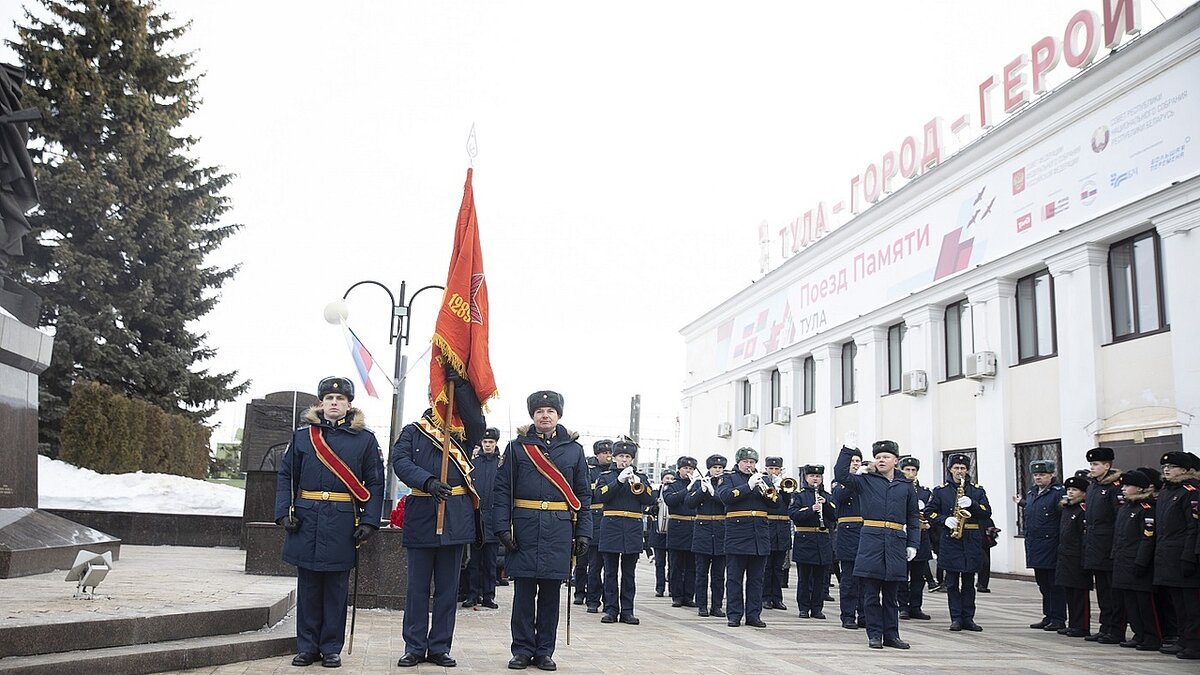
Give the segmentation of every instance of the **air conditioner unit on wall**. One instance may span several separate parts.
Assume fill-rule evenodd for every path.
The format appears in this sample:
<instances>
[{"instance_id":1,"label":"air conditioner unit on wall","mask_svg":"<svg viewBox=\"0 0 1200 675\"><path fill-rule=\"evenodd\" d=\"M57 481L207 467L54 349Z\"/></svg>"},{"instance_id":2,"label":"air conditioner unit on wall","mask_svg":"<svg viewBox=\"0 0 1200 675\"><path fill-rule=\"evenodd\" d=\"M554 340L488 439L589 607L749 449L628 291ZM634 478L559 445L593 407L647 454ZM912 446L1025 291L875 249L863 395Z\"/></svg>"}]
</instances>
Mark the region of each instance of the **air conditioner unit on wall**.
<instances>
[{"instance_id":1,"label":"air conditioner unit on wall","mask_svg":"<svg viewBox=\"0 0 1200 675\"><path fill-rule=\"evenodd\" d=\"M782 425L789 424L791 416L791 410L789 406L778 406L773 409L772 416L772 424Z\"/></svg>"},{"instance_id":2,"label":"air conditioner unit on wall","mask_svg":"<svg viewBox=\"0 0 1200 675\"><path fill-rule=\"evenodd\" d=\"M914 370L902 373L901 392L905 394L915 395L924 394L927 390L927 373L923 370Z\"/></svg>"},{"instance_id":3,"label":"air conditioner unit on wall","mask_svg":"<svg viewBox=\"0 0 1200 675\"><path fill-rule=\"evenodd\" d=\"M742 416L741 423L738 429L749 431L757 430L759 427L759 419L757 414L747 414Z\"/></svg>"},{"instance_id":4,"label":"air conditioner unit on wall","mask_svg":"<svg viewBox=\"0 0 1200 675\"><path fill-rule=\"evenodd\" d=\"M996 354L988 350L969 354L964 363L964 376L973 379L991 378L996 376Z\"/></svg>"},{"instance_id":5,"label":"air conditioner unit on wall","mask_svg":"<svg viewBox=\"0 0 1200 675\"><path fill-rule=\"evenodd\" d=\"M728 422L722 422L718 424L717 431L717 436L721 438L728 438L732 436L733 430L732 425Z\"/></svg>"}]
</instances>

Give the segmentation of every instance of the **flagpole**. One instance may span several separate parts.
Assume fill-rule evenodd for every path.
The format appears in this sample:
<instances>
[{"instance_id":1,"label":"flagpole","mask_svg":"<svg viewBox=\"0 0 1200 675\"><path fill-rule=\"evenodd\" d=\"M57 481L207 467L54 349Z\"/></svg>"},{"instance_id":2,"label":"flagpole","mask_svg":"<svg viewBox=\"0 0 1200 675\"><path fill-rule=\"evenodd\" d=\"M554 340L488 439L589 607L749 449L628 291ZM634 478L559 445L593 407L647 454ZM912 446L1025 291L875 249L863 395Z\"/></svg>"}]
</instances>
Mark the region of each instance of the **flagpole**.
<instances>
[{"instance_id":1,"label":"flagpole","mask_svg":"<svg viewBox=\"0 0 1200 675\"><path fill-rule=\"evenodd\" d=\"M448 460L452 441L450 428L452 419L455 393L455 385L453 381L447 381L448 400L446 413L443 420L443 453L441 465L440 481L446 484L448 476ZM436 535L441 536L443 531L445 516L446 499L440 499L438 505L436 524Z\"/></svg>"}]
</instances>

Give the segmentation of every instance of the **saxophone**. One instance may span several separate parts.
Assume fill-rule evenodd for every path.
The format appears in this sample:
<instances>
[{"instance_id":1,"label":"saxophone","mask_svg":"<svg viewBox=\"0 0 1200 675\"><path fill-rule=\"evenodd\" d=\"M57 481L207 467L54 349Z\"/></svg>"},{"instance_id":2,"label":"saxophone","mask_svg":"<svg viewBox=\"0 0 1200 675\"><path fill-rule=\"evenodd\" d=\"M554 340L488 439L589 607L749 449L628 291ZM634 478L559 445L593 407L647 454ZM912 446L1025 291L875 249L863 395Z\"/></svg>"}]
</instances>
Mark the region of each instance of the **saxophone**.
<instances>
[{"instance_id":1,"label":"saxophone","mask_svg":"<svg viewBox=\"0 0 1200 675\"><path fill-rule=\"evenodd\" d=\"M965 478L960 480L957 489L955 505L952 510L952 514L956 519L957 524L950 535L952 539L961 540L964 534L966 523L970 516L970 512L958 505L958 500L965 495Z\"/></svg>"}]
</instances>

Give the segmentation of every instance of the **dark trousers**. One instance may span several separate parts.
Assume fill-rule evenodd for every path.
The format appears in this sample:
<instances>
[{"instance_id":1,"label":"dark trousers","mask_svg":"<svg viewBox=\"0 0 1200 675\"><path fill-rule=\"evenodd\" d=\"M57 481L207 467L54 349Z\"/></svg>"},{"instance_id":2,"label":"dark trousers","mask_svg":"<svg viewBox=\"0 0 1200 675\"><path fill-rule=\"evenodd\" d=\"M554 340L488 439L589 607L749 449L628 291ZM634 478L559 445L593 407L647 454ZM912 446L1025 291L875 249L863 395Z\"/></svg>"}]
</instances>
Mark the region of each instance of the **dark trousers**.
<instances>
[{"instance_id":1,"label":"dark trousers","mask_svg":"<svg viewBox=\"0 0 1200 675\"><path fill-rule=\"evenodd\" d=\"M826 590L825 583L828 567L823 565L813 565L800 563L798 567L797 605L800 612L822 613Z\"/></svg>"},{"instance_id":2,"label":"dark trousers","mask_svg":"<svg viewBox=\"0 0 1200 675\"><path fill-rule=\"evenodd\" d=\"M977 580L977 588L982 589L988 589L990 581L990 556L991 548L984 544Z\"/></svg>"},{"instance_id":3,"label":"dark trousers","mask_svg":"<svg viewBox=\"0 0 1200 675\"><path fill-rule=\"evenodd\" d=\"M654 555L656 583L655 587L656 593L665 593L667 585L667 573L668 551L665 547L654 547Z\"/></svg>"},{"instance_id":4,"label":"dark trousers","mask_svg":"<svg viewBox=\"0 0 1200 675\"><path fill-rule=\"evenodd\" d=\"M512 635L511 653L515 656L552 656L555 650L559 611L560 592L564 582L560 579L513 579L514 590L512 614L510 623Z\"/></svg>"},{"instance_id":5,"label":"dark trousers","mask_svg":"<svg viewBox=\"0 0 1200 675\"><path fill-rule=\"evenodd\" d=\"M670 557L670 595L672 599L688 603L694 602L695 592L695 569L694 554L690 551L674 549L669 551Z\"/></svg>"},{"instance_id":6,"label":"dark trousers","mask_svg":"<svg viewBox=\"0 0 1200 675\"><path fill-rule=\"evenodd\" d=\"M468 564L469 588L468 594L470 598L481 601L494 601L496 582L496 562L498 547L498 543L486 543L479 546L473 547L473 552Z\"/></svg>"},{"instance_id":7,"label":"dark trousers","mask_svg":"<svg viewBox=\"0 0 1200 675\"><path fill-rule=\"evenodd\" d=\"M770 601L782 603L783 599L782 588L783 572L787 563L787 550L781 551L772 551L767 558L764 568L763 598L764 602Z\"/></svg>"},{"instance_id":8,"label":"dark trousers","mask_svg":"<svg viewBox=\"0 0 1200 675\"><path fill-rule=\"evenodd\" d=\"M1156 613L1163 638L1174 640L1179 635L1179 630L1175 606L1176 602L1173 597L1172 589L1156 585L1154 597Z\"/></svg>"},{"instance_id":9,"label":"dark trousers","mask_svg":"<svg viewBox=\"0 0 1200 675\"><path fill-rule=\"evenodd\" d=\"M408 582L402 632L405 643L405 652L418 655L450 653L456 618L456 595L464 545L455 545L424 548L408 548ZM430 618L431 593L432 597L432 622Z\"/></svg>"},{"instance_id":10,"label":"dark trousers","mask_svg":"<svg viewBox=\"0 0 1200 675\"><path fill-rule=\"evenodd\" d=\"M1114 593L1120 593L1123 598L1123 605L1127 613L1129 625L1133 632L1132 639L1140 644L1156 648L1162 646L1162 635L1157 619L1154 601L1154 594L1150 591L1139 591L1124 589L1114 589Z\"/></svg>"},{"instance_id":11,"label":"dark trousers","mask_svg":"<svg viewBox=\"0 0 1200 675\"><path fill-rule=\"evenodd\" d=\"M1081 588L1064 588L1068 618L1068 627L1090 633L1090 590Z\"/></svg>"},{"instance_id":12,"label":"dark trousers","mask_svg":"<svg viewBox=\"0 0 1200 675\"><path fill-rule=\"evenodd\" d=\"M694 553L695 563L695 600L699 608L711 607L713 609L722 608L724 596L726 569L726 561L725 556ZM711 606L709 602L709 592L711 588Z\"/></svg>"},{"instance_id":13,"label":"dark trousers","mask_svg":"<svg viewBox=\"0 0 1200 675\"><path fill-rule=\"evenodd\" d=\"M861 584L861 579L853 575L855 561L847 560L840 561L841 574L839 585L840 618L843 624L856 623L859 618L864 618Z\"/></svg>"},{"instance_id":14,"label":"dark trousers","mask_svg":"<svg viewBox=\"0 0 1200 675\"><path fill-rule=\"evenodd\" d=\"M1055 570L1050 568L1034 568L1034 575L1042 597L1042 607L1043 619L1051 623L1066 623L1066 597L1062 588L1054 583L1055 575Z\"/></svg>"},{"instance_id":15,"label":"dark trousers","mask_svg":"<svg viewBox=\"0 0 1200 675\"><path fill-rule=\"evenodd\" d=\"M922 611L924 586L929 569L928 561L909 561L908 566L908 582L901 582L898 592L898 604L900 609L913 613L918 613Z\"/></svg>"},{"instance_id":16,"label":"dark trousers","mask_svg":"<svg viewBox=\"0 0 1200 675\"><path fill-rule=\"evenodd\" d=\"M1200 655L1200 589L1194 588L1172 588L1173 599L1176 610L1176 617L1178 628L1178 639L1177 643L1183 651L1190 655Z\"/></svg>"},{"instance_id":17,"label":"dark trousers","mask_svg":"<svg viewBox=\"0 0 1200 675\"><path fill-rule=\"evenodd\" d=\"M1100 632L1108 634L1123 641L1125 636L1126 628L1126 621L1122 594L1114 592L1111 585L1112 577L1112 571L1092 570L1094 576L1097 601L1100 611Z\"/></svg>"},{"instance_id":18,"label":"dark trousers","mask_svg":"<svg viewBox=\"0 0 1200 675\"><path fill-rule=\"evenodd\" d=\"M592 558L592 552L595 547L591 546L585 554L576 557L575 567L573 571L574 598L583 599L586 594L589 575L589 563Z\"/></svg>"},{"instance_id":19,"label":"dark trousers","mask_svg":"<svg viewBox=\"0 0 1200 675\"><path fill-rule=\"evenodd\" d=\"M756 621L761 619L763 591L762 592L763 572L768 556L740 555L726 554L726 619L731 622L740 621L744 616L747 621Z\"/></svg>"},{"instance_id":20,"label":"dark trousers","mask_svg":"<svg viewBox=\"0 0 1200 675\"><path fill-rule=\"evenodd\" d=\"M639 553L626 554L602 552L604 571L603 609L605 614L624 617L633 617L636 567Z\"/></svg>"},{"instance_id":21,"label":"dark trousers","mask_svg":"<svg viewBox=\"0 0 1200 675\"><path fill-rule=\"evenodd\" d=\"M973 623L976 609L976 588L974 584L975 573L971 572L960 572L945 570L945 582L951 622Z\"/></svg>"},{"instance_id":22,"label":"dark trousers","mask_svg":"<svg viewBox=\"0 0 1200 675\"><path fill-rule=\"evenodd\" d=\"M859 578L862 590L867 633L869 639L899 639L899 625L897 591L902 582L881 580L870 578Z\"/></svg>"},{"instance_id":23,"label":"dark trousers","mask_svg":"<svg viewBox=\"0 0 1200 675\"><path fill-rule=\"evenodd\" d=\"M297 567L297 651L325 655L339 655L344 644L350 571L340 571L320 572Z\"/></svg>"},{"instance_id":24,"label":"dark trousers","mask_svg":"<svg viewBox=\"0 0 1200 675\"><path fill-rule=\"evenodd\" d=\"M602 576L604 566L602 557L597 546L590 546L583 557L589 558L587 580L585 596L586 606L591 607L598 607L601 603L602 595L604 586Z\"/></svg>"}]
</instances>

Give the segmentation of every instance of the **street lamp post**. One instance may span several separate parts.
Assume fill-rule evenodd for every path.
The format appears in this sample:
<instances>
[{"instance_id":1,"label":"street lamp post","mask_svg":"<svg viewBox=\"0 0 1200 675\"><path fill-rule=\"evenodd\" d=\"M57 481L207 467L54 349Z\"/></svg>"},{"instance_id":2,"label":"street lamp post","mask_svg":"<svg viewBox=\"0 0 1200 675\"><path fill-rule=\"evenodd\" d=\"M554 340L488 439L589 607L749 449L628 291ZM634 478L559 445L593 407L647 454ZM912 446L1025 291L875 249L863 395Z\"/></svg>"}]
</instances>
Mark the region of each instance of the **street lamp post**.
<instances>
[{"instance_id":1,"label":"street lamp post","mask_svg":"<svg viewBox=\"0 0 1200 675\"><path fill-rule=\"evenodd\" d=\"M394 344L393 405L390 426L388 449L397 441L402 424L402 413L404 401L406 364L408 358L402 354L402 347L409 342L411 326L411 307L413 302L422 292L432 289L445 289L440 285L428 285L419 289L406 301L406 282L402 280L398 296L382 283L374 280L363 280L353 284L344 293L341 301L336 301L327 306L325 313L327 320L334 319L343 321L348 318L348 310L344 301L355 288L364 285L374 285L386 291L391 304L391 321L389 329L389 344ZM385 516L392 511L396 487L396 477L385 457L386 485L386 493L383 507Z\"/></svg>"}]
</instances>

